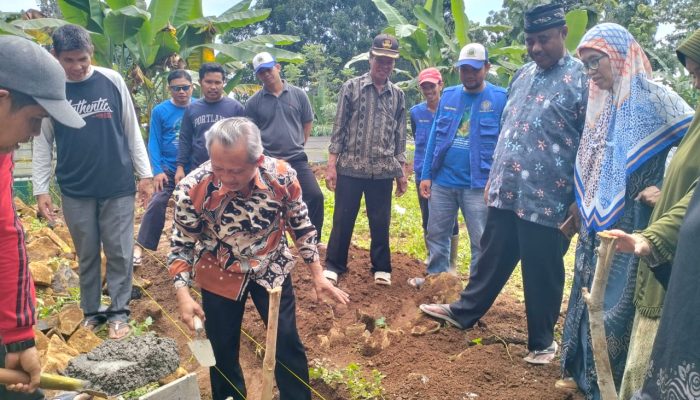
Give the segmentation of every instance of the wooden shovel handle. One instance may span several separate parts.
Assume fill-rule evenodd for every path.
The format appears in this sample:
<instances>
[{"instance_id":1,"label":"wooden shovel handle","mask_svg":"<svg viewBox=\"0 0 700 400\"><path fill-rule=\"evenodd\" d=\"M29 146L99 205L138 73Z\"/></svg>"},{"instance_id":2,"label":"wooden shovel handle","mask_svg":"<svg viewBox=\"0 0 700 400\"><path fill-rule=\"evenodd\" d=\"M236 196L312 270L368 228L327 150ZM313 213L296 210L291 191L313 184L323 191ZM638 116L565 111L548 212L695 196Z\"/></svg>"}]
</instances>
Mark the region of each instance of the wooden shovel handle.
<instances>
[{"instance_id":1,"label":"wooden shovel handle","mask_svg":"<svg viewBox=\"0 0 700 400\"><path fill-rule=\"evenodd\" d=\"M39 387L46 389L63 390L81 390L88 386L89 382L73 378L52 374L42 373ZM23 383L28 384L30 381L30 375L23 371L3 368L0 368L0 384L12 384Z\"/></svg>"}]
</instances>

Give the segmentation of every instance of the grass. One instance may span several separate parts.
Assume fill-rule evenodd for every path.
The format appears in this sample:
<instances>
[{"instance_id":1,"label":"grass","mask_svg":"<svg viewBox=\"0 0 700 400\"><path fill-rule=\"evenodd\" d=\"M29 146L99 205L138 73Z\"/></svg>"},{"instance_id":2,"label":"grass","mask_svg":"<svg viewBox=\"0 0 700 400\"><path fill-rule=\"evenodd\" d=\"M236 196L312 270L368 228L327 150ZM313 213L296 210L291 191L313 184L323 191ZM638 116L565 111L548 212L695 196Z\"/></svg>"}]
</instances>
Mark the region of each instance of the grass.
<instances>
[{"instance_id":1,"label":"grass","mask_svg":"<svg viewBox=\"0 0 700 400\"><path fill-rule=\"evenodd\" d=\"M424 245L420 211L415 185L415 175L410 175L407 193L398 198L393 197L390 231L390 247L393 252L400 252L420 260L424 260L427 253ZM464 276L468 275L471 258L469 239L463 217L459 214L460 234L460 240L458 248L458 272ZM369 249L370 243L369 225L367 220L365 203L363 197L353 233L353 243L362 248ZM326 189L325 181L319 182L325 198L324 209L324 221L326 221L321 240L324 244L328 242L332 224L334 201L334 193ZM565 263L566 278L564 294L567 298L572 286L576 238L574 238L564 259ZM522 274L519 263L506 286L505 291L521 301L524 299L522 291Z\"/></svg>"}]
</instances>

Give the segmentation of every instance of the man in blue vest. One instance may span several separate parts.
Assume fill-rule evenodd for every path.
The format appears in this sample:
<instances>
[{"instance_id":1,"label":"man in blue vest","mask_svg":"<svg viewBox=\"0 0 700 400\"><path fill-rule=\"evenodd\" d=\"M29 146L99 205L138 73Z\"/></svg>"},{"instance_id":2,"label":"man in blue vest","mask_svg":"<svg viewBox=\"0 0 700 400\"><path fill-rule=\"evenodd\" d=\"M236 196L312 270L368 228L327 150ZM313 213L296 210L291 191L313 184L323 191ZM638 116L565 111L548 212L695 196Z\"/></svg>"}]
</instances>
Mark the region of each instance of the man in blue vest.
<instances>
[{"instance_id":1,"label":"man in blue vest","mask_svg":"<svg viewBox=\"0 0 700 400\"><path fill-rule=\"evenodd\" d=\"M470 276L473 272L480 250L479 243L484 229L487 211L483 194L493 160L493 154L498 138L501 115L507 99L506 90L484 81L490 67L487 50L481 44L473 43L462 48L456 66L459 70L462 84L450 87L444 90L428 140L421 176L420 190L423 197L429 199L429 216L427 234L429 253L428 274L436 274L449 271L452 229L456 213L461 209L470 238L471 256Z\"/></svg>"}]
</instances>

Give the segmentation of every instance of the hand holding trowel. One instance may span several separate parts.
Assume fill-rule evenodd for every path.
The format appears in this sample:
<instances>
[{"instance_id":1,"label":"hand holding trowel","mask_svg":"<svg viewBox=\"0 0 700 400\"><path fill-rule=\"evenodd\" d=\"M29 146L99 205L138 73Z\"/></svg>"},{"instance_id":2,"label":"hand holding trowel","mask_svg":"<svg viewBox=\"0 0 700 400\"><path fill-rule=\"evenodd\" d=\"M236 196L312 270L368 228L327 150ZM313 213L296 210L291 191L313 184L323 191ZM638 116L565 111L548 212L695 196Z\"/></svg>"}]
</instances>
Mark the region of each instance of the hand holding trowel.
<instances>
[{"instance_id":1,"label":"hand holding trowel","mask_svg":"<svg viewBox=\"0 0 700 400\"><path fill-rule=\"evenodd\" d=\"M211 343L205 336L202 321L198 316L194 315L193 317L193 321L195 332L195 337L188 344L189 347L199 364L205 367L210 367L215 366L216 362Z\"/></svg>"}]
</instances>

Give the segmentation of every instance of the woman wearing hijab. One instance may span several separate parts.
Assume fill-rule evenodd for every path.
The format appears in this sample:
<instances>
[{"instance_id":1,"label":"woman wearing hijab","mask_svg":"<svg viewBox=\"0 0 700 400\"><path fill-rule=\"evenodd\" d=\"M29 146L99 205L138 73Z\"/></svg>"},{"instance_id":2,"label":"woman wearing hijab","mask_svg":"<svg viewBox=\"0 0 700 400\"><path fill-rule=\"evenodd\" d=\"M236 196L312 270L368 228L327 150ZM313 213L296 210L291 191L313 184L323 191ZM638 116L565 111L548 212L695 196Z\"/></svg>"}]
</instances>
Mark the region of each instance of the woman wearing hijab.
<instances>
[{"instance_id":1,"label":"woman wearing hijab","mask_svg":"<svg viewBox=\"0 0 700 400\"><path fill-rule=\"evenodd\" d=\"M646 234L647 230L639 233L653 244L656 250L651 257L643 257L639 263L634 301L636 310L626 366L619 399L627 400L640 388L648 373L657 373L661 371L657 361L652 367L650 359L652 348L659 326L666 295L672 268L673 255L675 243L661 240ZM700 108L698 108L694 119L667 168L662 191L649 222L654 223L664 215L682 206L688 195L695 187L700 171ZM695 89L700 90L700 29L679 46L677 53L678 58L693 77ZM653 399L679 398L700 398L698 366L692 369L688 368L682 374L692 379L694 390L676 398L661 389L662 396ZM681 346L687 346L689 354L696 353L696 349L691 349L692 345L685 339L697 336L698 331L679 331L674 351ZM680 370L665 369L667 383L674 383L674 374L678 374ZM691 279L697 291L697 281L692 280L695 275L689 275L686 279ZM697 259L692 259L695 267L697 268ZM691 303L680 307L692 307Z\"/></svg>"},{"instance_id":2,"label":"woman wearing hijab","mask_svg":"<svg viewBox=\"0 0 700 400\"><path fill-rule=\"evenodd\" d=\"M583 38L577 50L591 81L585 125L575 163L575 193L581 219L576 254L574 280L564 327L561 363L563 375L573 379L557 382L567 384L575 383L588 399L600 399L590 337L587 307L582 297L581 288L591 287L597 260L596 249L600 245L595 233L612 228L629 231L646 228L664 172L665 158L670 147L684 136L692 116L692 110L675 92L652 81L650 64L639 44L626 29L616 24L606 23L593 27ZM633 254L617 254L613 260L604 303L604 320L609 354L615 385L619 387L623 375L635 308L633 302L638 260Z\"/></svg>"}]
</instances>

